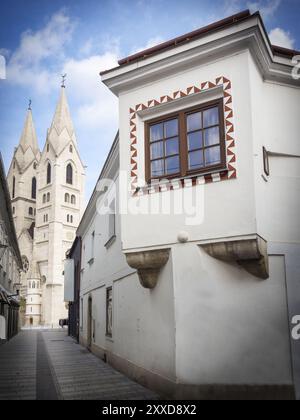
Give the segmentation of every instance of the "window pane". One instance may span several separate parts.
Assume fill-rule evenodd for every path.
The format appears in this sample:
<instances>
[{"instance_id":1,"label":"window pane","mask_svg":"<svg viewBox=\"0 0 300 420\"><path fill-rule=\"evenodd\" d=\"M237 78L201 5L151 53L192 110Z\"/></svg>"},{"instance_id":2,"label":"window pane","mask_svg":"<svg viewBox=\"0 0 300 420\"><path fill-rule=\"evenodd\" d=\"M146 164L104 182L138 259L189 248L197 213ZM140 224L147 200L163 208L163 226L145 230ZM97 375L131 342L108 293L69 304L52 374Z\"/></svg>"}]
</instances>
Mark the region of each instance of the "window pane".
<instances>
[{"instance_id":1,"label":"window pane","mask_svg":"<svg viewBox=\"0 0 300 420\"><path fill-rule=\"evenodd\" d=\"M173 119L173 120L166 121L164 125L165 131L165 138L173 137L178 135L178 121L177 119Z\"/></svg>"},{"instance_id":2,"label":"window pane","mask_svg":"<svg viewBox=\"0 0 300 420\"><path fill-rule=\"evenodd\" d=\"M158 140L163 139L163 123L159 123L161 124L157 124L150 126L150 141L154 141Z\"/></svg>"},{"instance_id":3,"label":"window pane","mask_svg":"<svg viewBox=\"0 0 300 420\"><path fill-rule=\"evenodd\" d=\"M156 160L151 162L151 173L153 177L155 177L160 176L164 174L164 160Z\"/></svg>"},{"instance_id":4,"label":"window pane","mask_svg":"<svg viewBox=\"0 0 300 420\"><path fill-rule=\"evenodd\" d=\"M219 114L218 107L216 107L207 110L203 112L203 123L204 127L206 127L216 125L219 123Z\"/></svg>"},{"instance_id":5,"label":"window pane","mask_svg":"<svg viewBox=\"0 0 300 420\"><path fill-rule=\"evenodd\" d=\"M179 156L175 156L166 159L166 174L173 174L179 172Z\"/></svg>"},{"instance_id":6,"label":"window pane","mask_svg":"<svg viewBox=\"0 0 300 420\"><path fill-rule=\"evenodd\" d=\"M205 159L206 165L210 165L220 163L221 159L220 158L220 148L218 145L217 147L213 147L205 150Z\"/></svg>"},{"instance_id":7,"label":"window pane","mask_svg":"<svg viewBox=\"0 0 300 420\"><path fill-rule=\"evenodd\" d=\"M212 128L211 128L204 130L205 144L205 146L208 146L220 143L219 128L220 127L214 127Z\"/></svg>"},{"instance_id":8,"label":"window pane","mask_svg":"<svg viewBox=\"0 0 300 420\"><path fill-rule=\"evenodd\" d=\"M201 149L200 151L190 152L189 155L189 169L196 169L202 167L203 167L203 152Z\"/></svg>"},{"instance_id":9,"label":"window pane","mask_svg":"<svg viewBox=\"0 0 300 420\"><path fill-rule=\"evenodd\" d=\"M174 139L167 140L165 143L165 147L166 151L165 152L166 156L177 154L179 153L179 147L178 138L174 138Z\"/></svg>"},{"instance_id":10,"label":"window pane","mask_svg":"<svg viewBox=\"0 0 300 420\"><path fill-rule=\"evenodd\" d=\"M203 147L202 131L198 131L190 134L188 134L188 146L189 150L194 150Z\"/></svg>"},{"instance_id":11,"label":"window pane","mask_svg":"<svg viewBox=\"0 0 300 420\"><path fill-rule=\"evenodd\" d=\"M159 158L164 156L163 149L163 142L158 142L151 144L151 159L154 159Z\"/></svg>"},{"instance_id":12,"label":"window pane","mask_svg":"<svg viewBox=\"0 0 300 420\"><path fill-rule=\"evenodd\" d=\"M188 132L200 129L201 127L202 129L201 112L196 112L198 113L189 114L187 117L187 130Z\"/></svg>"}]
</instances>

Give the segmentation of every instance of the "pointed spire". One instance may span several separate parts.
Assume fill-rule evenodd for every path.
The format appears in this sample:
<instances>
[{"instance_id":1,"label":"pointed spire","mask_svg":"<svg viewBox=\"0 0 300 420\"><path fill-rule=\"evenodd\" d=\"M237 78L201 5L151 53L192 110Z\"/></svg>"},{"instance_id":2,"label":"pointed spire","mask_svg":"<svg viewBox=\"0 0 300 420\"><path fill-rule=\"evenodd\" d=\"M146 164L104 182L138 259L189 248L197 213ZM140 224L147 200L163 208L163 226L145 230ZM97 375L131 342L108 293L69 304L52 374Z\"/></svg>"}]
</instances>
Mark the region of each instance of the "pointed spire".
<instances>
[{"instance_id":1,"label":"pointed spire","mask_svg":"<svg viewBox=\"0 0 300 420\"><path fill-rule=\"evenodd\" d=\"M64 85L63 86L62 84L60 97L58 102L57 105L55 113L51 126L50 131L55 127L56 130L58 135L60 135L62 131L66 128L71 137L74 132L73 124L72 122L68 104Z\"/></svg>"},{"instance_id":2,"label":"pointed spire","mask_svg":"<svg viewBox=\"0 0 300 420\"><path fill-rule=\"evenodd\" d=\"M27 113L25 122L23 130L20 141L20 146L22 147L24 154L26 151L30 146L35 156L39 151L36 133L33 121L31 107L29 106ZM31 101L30 104L31 106Z\"/></svg>"}]
</instances>

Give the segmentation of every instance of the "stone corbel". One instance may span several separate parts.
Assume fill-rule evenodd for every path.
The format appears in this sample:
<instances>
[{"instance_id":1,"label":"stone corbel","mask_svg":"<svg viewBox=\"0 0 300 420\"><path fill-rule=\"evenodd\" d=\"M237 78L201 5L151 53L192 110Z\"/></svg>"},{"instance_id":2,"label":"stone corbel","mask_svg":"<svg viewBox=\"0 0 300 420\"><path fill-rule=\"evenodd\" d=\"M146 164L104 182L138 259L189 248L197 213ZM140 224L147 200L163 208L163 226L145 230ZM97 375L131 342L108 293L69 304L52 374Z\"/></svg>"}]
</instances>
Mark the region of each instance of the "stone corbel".
<instances>
[{"instance_id":1,"label":"stone corbel","mask_svg":"<svg viewBox=\"0 0 300 420\"><path fill-rule=\"evenodd\" d=\"M253 275L262 279L267 279L269 276L269 269L267 249L267 243L263 238L256 236L257 237L227 241L217 242L198 245L202 248L211 256L217 259L229 262L233 262L234 261L241 265L244 269Z\"/></svg>"},{"instance_id":2,"label":"stone corbel","mask_svg":"<svg viewBox=\"0 0 300 420\"><path fill-rule=\"evenodd\" d=\"M170 249L160 249L156 250L144 251L129 253L125 253L128 265L133 268L137 270L139 278L141 285L145 288L152 289L156 286L161 268L166 264L169 258Z\"/></svg>"}]
</instances>

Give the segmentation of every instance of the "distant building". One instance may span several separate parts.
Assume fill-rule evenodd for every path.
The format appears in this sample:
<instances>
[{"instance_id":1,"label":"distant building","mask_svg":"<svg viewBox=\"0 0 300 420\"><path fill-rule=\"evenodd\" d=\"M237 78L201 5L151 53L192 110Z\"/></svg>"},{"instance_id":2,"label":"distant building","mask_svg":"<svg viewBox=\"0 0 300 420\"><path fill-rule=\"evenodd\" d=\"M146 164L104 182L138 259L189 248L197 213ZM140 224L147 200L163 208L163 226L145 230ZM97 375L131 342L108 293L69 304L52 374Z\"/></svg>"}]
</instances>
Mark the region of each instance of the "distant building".
<instances>
[{"instance_id":1,"label":"distant building","mask_svg":"<svg viewBox=\"0 0 300 420\"><path fill-rule=\"evenodd\" d=\"M80 290L81 268L81 264L82 246L80 237L76 237L72 247L67 254L67 259L65 262L65 268L64 272L65 280L65 301L69 302L68 321L68 331L69 335L75 338L78 343L79 341L80 305Z\"/></svg>"},{"instance_id":2,"label":"distant building","mask_svg":"<svg viewBox=\"0 0 300 420\"><path fill-rule=\"evenodd\" d=\"M42 152L40 152L33 122L31 109L28 110L22 135L18 146L15 150L8 174L8 182L11 194L14 220L22 256L24 272L21 279L21 292L26 300L26 310L25 317L27 326L45 325L50 326L58 326L59 319L67 317L67 306L64 302L64 284L63 269L66 252L72 245L77 227L81 217L84 204L84 187L85 171L79 155L75 133L69 110L64 86L62 86L60 96L51 126L47 133L47 137Z\"/></svg>"},{"instance_id":3,"label":"distant building","mask_svg":"<svg viewBox=\"0 0 300 420\"><path fill-rule=\"evenodd\" d=\"M8 187L6 180L6 176L1 154L0 155L0 343L9 339L17 333L19 328L19 302L18 295L20 287L20 273L22 269L22 262L14 225Z\"/></svg>"},{"instance_id":4,"label":"distant building","mask_svg":"<svg viewBox=\"0 0 300 420\"><path fill-rule=\"evenodd\" d=\"M290 334L293 316L300 313L300 227L299 222L300 194L299 140L300 124L300 82L292 77L292 57L296 52L272 46L269 40L259 13L251 14L247 11L119 61L119 66L102 73L102 80L119 99L119 134L115 140L77 232L82 239L82 253L80 299L80 341L101 357L133 378L166 396L178 398L292 398L300 393L299 341L293 340ZM115 182L104 188L107 178Z\"/></svg>"}]
</instances>

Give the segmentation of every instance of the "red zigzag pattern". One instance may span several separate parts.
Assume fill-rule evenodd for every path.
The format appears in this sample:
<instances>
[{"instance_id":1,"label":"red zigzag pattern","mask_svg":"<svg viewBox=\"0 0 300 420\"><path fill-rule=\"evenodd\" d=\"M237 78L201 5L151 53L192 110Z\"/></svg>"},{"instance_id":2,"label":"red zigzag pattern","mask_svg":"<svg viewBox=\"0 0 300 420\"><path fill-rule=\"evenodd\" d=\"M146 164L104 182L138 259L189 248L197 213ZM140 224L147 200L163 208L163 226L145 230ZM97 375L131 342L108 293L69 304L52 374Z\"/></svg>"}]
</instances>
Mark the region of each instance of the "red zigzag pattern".
<instances>
[{"instance_id":1,"label":"red zigzag pattern","mask_svg":"<svg viewBox=\"0 0 300 420\"><path fill-rule=\"evenodd\" d=\"M134 192L137 187L138 174L137 151L137 113L146 109L154 107L178 99L220 86L223 86L224 96L224 108L225 130L226 142L227 170L216 174L201 176L185 181L180 186L186 186L207 183L236 178L237 174L236 165L235 140L234 131L231 86L231 81L227 78L222 76L217 78L214 82L208 81L200 83L198 86L191 86L183 90L179 90L174 92L170 95L161 96L158 100L154 99L147 101L146 104L140 103L129 109L130 117L130 142L131 176L131 187ZM169 188L165 186L153 188L151 192L155 192ZM148 192L148 188L141 192Z\"/></svg>"}]
</instances>

